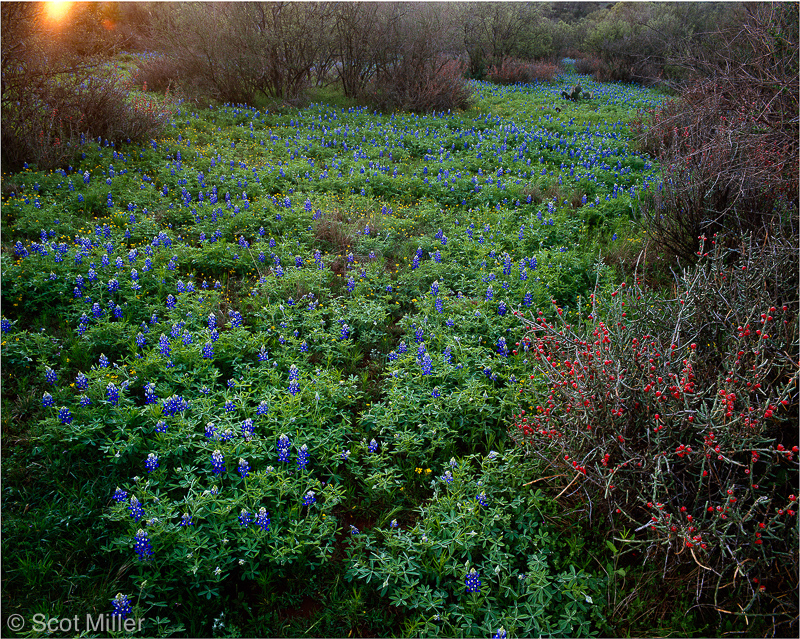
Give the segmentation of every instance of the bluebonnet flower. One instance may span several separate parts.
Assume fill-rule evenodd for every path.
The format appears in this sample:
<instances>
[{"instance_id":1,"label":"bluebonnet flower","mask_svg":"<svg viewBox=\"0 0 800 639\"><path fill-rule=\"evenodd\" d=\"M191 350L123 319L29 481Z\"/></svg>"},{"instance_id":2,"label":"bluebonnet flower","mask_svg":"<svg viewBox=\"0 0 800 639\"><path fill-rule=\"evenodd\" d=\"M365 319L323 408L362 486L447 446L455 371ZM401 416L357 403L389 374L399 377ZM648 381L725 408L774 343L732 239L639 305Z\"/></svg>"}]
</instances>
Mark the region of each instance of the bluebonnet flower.
<instances>
[{"instance_id":1,"label":"bluebonnet flower","mask_svg":"<svg viewBox=\"0 0 800 639\"><path fill-rule=\"evenodd\" d=\"M158 456L154 453L150 452L145 462L145 467L148 473L152 472L159 467L159 463Z\"/></svg>"},{"instance_id":2,"label":"bluebonnet flower","mask_svg":"<svg viewBox=\"0 0 800 639\"><path fill-rule=\"evenodd\" d=\"M443 302L440 297L435 300L435 307L438 313L443 313Z\"/></svg>"},{"instance_id":3,"label":"bluebonnet flower","mask_svg":"<svg viewBox=\"0 0 800 639\"><path fill-rule=\"evenodd\" d=\"M420 364L422 369L422 374L427 376L428 375L432 375L432 360L429 353L425 352L424 356L423 356Z\"/></svg>"},{"instance_id":4,"label":"bluebonnet flower","mask_svg":"<svg viewBox=\"0 0 800 639\"><path fill-rule=\"evenodd\" d=\"M106 392L107 399L110 404L114 406L118 405L119 399L119 390L112 381L107 385Z\"/></svg>"},{"instance_id":5,"label":"bluebonnet flower","mask_svg":"<svg viewBox=\"0 0 800 639\"><path fill-rule=\"evenodd\" d=\"M476 496L476 500L480 505L484 507L488 506L488 499L485 492L483 491L477 495Z\"/></svg>"},{"instance_id":6,"label":"bluebonnet flower","mask_svg":"<svg viewBox=\"0 0 800 639\"><path fill-rule=\"evenodd\" d=\"M240 458L239 461L237 471L243 479L248 476L251 469L249 463L244 458Z\"/></svg>"},{"instance_id":7,"label":"bluebonnet flower","mask_svg":"<svg viewBox=\"0 0 800 639\"><path fill-rule=\"evenodd\" d=\"M73 418L68 408L62 406L59 410L59 418L62 424L68 425L72 422Z\"/></svg>"},{"instance_id":8,"label":"bluebonnet flower","mask_svg":"<svg viewBox=\"0 0 800 639\"><path fill-rule=\"evenodd\" d=\"M153 549L147 532L141 529L139 529L134 538L134 549L141 561L147 561L153 554Z\"/></svg>"},{"instance_id":9,"label":"bluebonnet flower","mask_svg":"<svg viewBox=\"0 0 800 639\"><path fill-rule=\"evenodd\" d=\"M233 431L229 428L222 433L220 438L223 442L227 442L233 439L234 435Z\"/></svg>"},{"instance_id":10,"label":"bluebonnet flower","mask_svg":"<svg viewBox=\"0 0 800 639\"><path fill-rule=\"evenodd\" d=\"M350 527L350 534L352 535L356 535L360 534L360 533L359 529L355 526L351 524Z\"/></svg>"},{"instance_id":11,"label":"bluebonnet flower","mask_svg":"<svg viewBox=\"0 0 800 639\"><path fill-rule=\"evenodd\" d=\"M480 574L473 567L467 576L465 580L466 590L467 593L476 593L480 592L481 583Z\"/></svg>"},{"instance_id":12,"label":"bluebonnet flower","mask_svg":"<svg viewBox=\"0 0 800 639\"><path fill-rule=\"evenodd\" d=\"M508 357L509 353L505 338L501 336L498 339L497 352L504 357Z\"/></svg>"},{"instance_id":13,"label":"bluebonnet flower","mask_svg":"<svg viewBox=\"0 0 800 639\"><path fill-rule=\"evenodd\" d=\"M523 304L527 307L531 307L533 299L531 294L530 292L526 292L523 300Z\"/></svg>"},{"instance_id":14,"label":"bluebonnet flower","mask_svg":"<svg viewBox=\"0 0 800 639\"><path fill-rule=\"evenodd\" d=\"M434 281L431 285L431 292L434 297L438 296L439 294L439 284L438 280Z\"/></svg>"},{"instance_id":15,"label":"bluebonnet flower","mask_svg":"<svg viewBox=\"0 0 800 639\"><path fill-rule=\"evenodd\" d=\"M267 414L269 408L267 403L266 400L262 400L259 404L256 410L256 415L261 416Z\"/></svg>"},{"instance_id":16,"label":"bluebonnet flower","mask_svg":"<svg viewBox=\"0 0 800 639\"><path fill-rule=\"evenodd\" d=\"M374 438L369 442L368 447L368 452L373 453L377 452L379 445L377 441Z\"/></svg>"},{"instance_id":17,"label":"bluebonnet flower","mask_svg":"<svg viewBox=\"0 0 800 639\"><path fill-rule=\"evenodd\" d=\"M107 368L109 364L109 361L105 354L101 354L99 358L98 366L101 368Z\"/></svg>"},{"instance_id":18,"label":"bluebonnet flower","mask_svg":"<svg viewBox=\"0 0 800 639\"><path fill-rule=\"evenodd\" d=\"M118 291L119 289L119 283L117 279L113 278L114 279L110 279L107 283L107 288L109 293L112 294Z\"/></svg>"},{"instance_id":19,"label":"bluebonnet flower","mask_svg":"<svg viewBox=\"0 0 800 639\"><path fill-rule=\"evenodd\" d=\"M278 454L279 452L279 461L284 462L288 462L290 453L291 444L289 439L286 434L282 434L279 439L277 446Z\"/></svg>"},{"instance_id":20,"label":"bluebonnet flower","mask_svg":"<svg viewBox=\"0 0 800 639\"><path fill-rule=\"evenodd\" d=\"M231 319L231 327L239 327L242 325L243 317L238 311L230 310L229 315Z\"/></svg>"},{"instance_id":21,"label":"bluebonnet flower","mask_svg":"<svg viewBox=\"0 0 800 639\"><path fill-rule=\"evenodd\" d=\"M352 275L348 278L347 283L347 291L352 293L355 287L355 282L352 276Z\"/></svg>"},{"instance_id":22,"label":"bluebonnet flower","mask_svg":"<svg viewBox=\"0 0 800 639\"><path fill-rule=\"evenodd\" d=\"M42 399L42 406L46 408L48 407L52 407L55 405L54 400L52 396L49 392L44 392Z\"/></svg>"},{"instance_id":23,"label":"bluebonnet flower","mask_svg":"<svg viewBox=\"0 0 800 639\"><path fill-rule=\"evenodd\" d=\"M253 522L253 518L252 514L247 511L246 509L242 509L238 517L240 525L247 528L249 524Z\"/></svg>"},{"instance_id":24,"label":"bluebonnet flower","mask_svg":"<svg viewBox=\"0 0 800 639\"><path fill-rule=\"evenodd\" d=\"M103 313L103 311L99 304L100 303L95 302L92 306L92 311L94 318L98 318L102 317Z\"/></svg>"},{"instance_id":25,"label":"bluebonnet flower","mask_svg":"<svg viewBox=\"0 0 800 639\"><path fill-rule=\"evenodd\" d=\"M493 639L507 639L507 631L502 627L500 627L492 638Z\"/></svg>"},{"instance_id":26,"label":"bluebonnet flower","mask_svg":"<svg viewBox=\"0 0 800 639\"><path fill-rule=\"evenodd\" d=\"M169 358L171 354L171 345L169 339L162 333L159 339L159 350L162 356L166 358Z\"/></svg>"},{"instance_id":27,"label":"bluebonnet flower","mask_svg":"<svg viewBox=\"0 0 800 639\"><path fill-rule=\"evenodd\" d=\"M189 403L179 395L172 395L163 402L162 407L162 411L164 415L169 416L173 415L179 412L182 412L189 409Z\"/></svg>"},{"instance_id":28,"label":"bluebonnet flower","mask_svg":"<svg viewBox=\"0 0 800 639\"><path fill-rule=\"evenodd\" d=\"M131 517L137 522L145 516L145 514L140 502L135 496L131 496L130 503L128 507L129 512Z\"/></svg>"},{"instance_id":29,"label":"bluebonnet flower","mask_svg":"<svg viewBox=\"0 0 800 639\"><path fill-rule=\"evenodd\" d=\"M434 387L431 393L432 397L435 398L439 398L442 396L438 387Z\"/></svg>"},{"instance_id":30,"label":"bluebonnet flower","mask_svg":"<svg viewBox=\"0 0 800 639\"><path fill-rule=\"evenodd\" d=\"M258 353L258 361L261 362L268 361L269 358L268 353L264 345L262 345L260 350Z\"/></svg>"},{"instance_id":31,"label":"bluebonnet flower","mask_svg":"<svg viewBox=\"0 0 800 639\"><path fill-rule=\"evenodd\" d=\"M212 454L212 465L214 474L220 474L226 470L224 464L224 456L217 448Z\"/></svg>"},{"instance_id":32,"label":"bluebonnet flower","mask_svg":"<svg viewBox=\"0 0 800 639\"><path fill-rule=\"evenodd\" d=\"M346 324L342 324L341 331L341 339L343 340L348 339L350 332L350 327L345 323Z\"/></svg>"},{"instance_id":33,"label":"bluebonnet flower","mask_svg":"<svg viewBox=\"0 0 800 639\"><path fill-rule=\"evenodd\" d=\"M217 341L219 337L219 333L217 329L213 329L210 333L210 337L212 342L216 342Z\"/></svg>"},{"instance_id":34,"label":"bluebonnet flower","mask_svg":"<svg viewBox=\"0 0 800 639\"><path fill-rule=\"evenodd\" d=\"M316 503L316 499L314 491L308 491L304 497L303 500L303 505L307 506Z\"/></svg>"},{"instance_id":35,"label":"bluebonnet flower","mask_svg":"<svg viewBox=\"0 0 800 639\"><path fill-rule=\"evenodd\" d=\"M206 438L212 439L216 439L217 426L212 422L207 422L204 433Z\"/></svg>"},{"instance_id":36,"label":"bluebonnet flower","mask_svg":"<svg viewBox=\"0 0 800 639\"><path fill-rule=\"evenodd\" d=\"M498 313L500 316L504 316L507 312L507 306L505 302L501 301L498 306Z\"/></svg>"},{"instance_id":37,"label":"bluebonnet flower","mask_svg":"<svg viewBox=\"0 0 800 639\"><path fill-rule=\"evenodd\" d=\"M235 403L231 400L226 400L225 405L224 403L224 408L227 413L234 412L237 408Z\"/></svg>"},{"instance_id":38,"label":"bluebonnet flower","mask_svg":"<svg viewBox=\"0 0 800 639\"><path fill-rule=\"evenodd\" d=\"M492 285L489 285L486 292L486 299L487 301L491 301L493 297L493 289Z\"/></svg>"},{"instance_id":39,"label":"bluebonnet flower","mask_svg":"<svg viewBox=\"0 0 800 639\"><path fill-rule=\"evenodd\" d=\"M58 377L55 371L51 367L46 367L45 374L45 379L51 386L56 384L58 380Z\"/></svg>"},{"instance_id":40,"label":"bluebonnet flower","mask_svg":"<svg viewBox=\"0 0 800 639\"><path fill-rule=\"evenodd\" d=\"M132 609L131 604L127 596L119 592L113 600L112 598L112 607L113 605L112 617L121 617L121 619L127 619L132 613Z\"/></svg>"},{"instance_id":41,"label":"bluebonnet flower","mask_svg":"<svg viewBox=\"0 0 800 639\"><path fill-rule=\"evenodd\" d=\"M288 387L288 392L292 394L293 396L297 394L300 390L299 383L295 380L291 380Z\"/></svg>"},{"instance_id":42,"label":"bluebonnet flower","mask_svg":"<svg viewBox=\"0 0 800 639\"><path fill-rule=\"evenodd\" d=\"M214 313L210 313L208 317L208 323L207 321L208 328L209 330L213 330L217 325L216 317Z\"/></svg>"},{"instance_id":43,"label":"bluebonnet flower","mask_svg":"<svg viewBox=\"0 0 800 639\"><path fill-rule=\"evenodd\" d=\"M127 498L127 492L117 487L112 497L117 503L124 502Z\"/></svg>"},{"instance_id":44,"label":"bluebonnet flower","mask_svg":"<svg viewBox=\"0 0 800 639\"><path fill-rule=\"evenodd\" d=\"M156 433L164 433L167 431L168 427L167 423L163 420L159 420L156 425L155 430Z\"/></svg>"},{"instance_id":45,"label":"bluebonnet flower","mask_svg":"<svg viewBox=\"0 0 800 639\"><path fill-rule=\"evenodd\" d=\"M348 460L350 455L350 450L348 449L344 451L343 451L340 456L344 461Z\"/></svg>"},{"instance_id":46,"label":"bluebonnet flower","mask_svg":"<svg viewBox=\"0 0 800 639\"><path fill-rule=\"evenodd\" d=\"M448 484L452 483L453 479L454 479L452 475L451 471L447 470L440 478L440 479Z\"/></svg>"},{"instance_id":47,"label":"bluebonnet flower","mask_svg":"<svg viewBox=\"0 0 800 639\"><path fill-rule=\"evenodd\" d=\"M308 345L306 341L305 340L301 343L300 347L300 351L304 353L308 351Z\"/></svg>"},{"instance_id":48,"label":"bluebonnet flower","mask_svg":"<svg viewBox=\"0 0 800 639\"><path fill-rule=\"evenodd\" d=\"M407 353L407 347L404 341L401 341L398 346L398 353L403 354Z\"/></svg>"},{"instance_id":49,"label":"bluebonnet flower","mask_svg":"<svg viewBox=\"0 0 800 639\"><path fill-rule=\"evenodd\" d=\"M181 527L186 527L194 525L192 518L187 512L184 512L182 516L181 520L178 525Z\"/></svg>"},{"instance_id":50,"label":"bluebonnet flower","mask_svg":"<svg viewBox=\"0 0 800 639\"><path fill-rule=\"evenodd\" d=\"M261 507L256 515L255 522L259 527L263 531L269 530L270 520L269 514L266 510L265 507Z\"/></svg>"},{"instance_id":51,"label":"bluebonnet flower","mask_svg":"<svg viewBox=\"0 0 800 639\"><path fill-rule=\"evenodd\" d=\"M184 346L188 346L188 345L192 344L193 340L191 333L187 331L185 331L182 338L182 342Z\"/></svg>"},{"instance_id":52,"label":"bluebonnet flower","mask_svg":"<svg viewBox=\"0 0 800 639\"><path fill-rule=\"evenodd\" d=\"M399 526L399 525L396 519L393 519L390 523L390 528L398 528Z\"/></svg>"},{"instance_id":53,"label":"bluebonnet flower","mask_svg":"<svg viewBox=\"0 0 800 639\"><path fill-rule=\"evenodd\" d=\"M166 301L166 304L167 308L172 309L175 307L176 303L176 299L172 294L168 294Z\"/></svg>"},{"instance_id":54,"label":"bluebonnet flower","mask_svg":"<svg viewBox=\"0 0 800 639\"><path fill-rule=\"evenodd\" d=\"M298 455L297 461L297 465L299 469L305 469L308 463L309 459L308 448L306 444L303 444L299 450Z\"/></svg>"},{"instance_id":55,"label":"bluebonnet flower","mask_svg":"<svg viewBox=\"0 0 800 639\"><path fill-rule=\"evenodd\" d=\"M242 435L246 440L250 440L254 434L254 426L252 418L246 418L241 425Z\"/></svg>"},{"instance_id":56,"label":"bluebonnet flower","mask_svg":"<svg viewBox=\"0 0 800 639\"><path fill-rule=\"evenodd\" d=\"M201 354L204 359L213 359L215 355L212 342L208 341L203 346L201 350Z\"/></svg>"}]
</instances>

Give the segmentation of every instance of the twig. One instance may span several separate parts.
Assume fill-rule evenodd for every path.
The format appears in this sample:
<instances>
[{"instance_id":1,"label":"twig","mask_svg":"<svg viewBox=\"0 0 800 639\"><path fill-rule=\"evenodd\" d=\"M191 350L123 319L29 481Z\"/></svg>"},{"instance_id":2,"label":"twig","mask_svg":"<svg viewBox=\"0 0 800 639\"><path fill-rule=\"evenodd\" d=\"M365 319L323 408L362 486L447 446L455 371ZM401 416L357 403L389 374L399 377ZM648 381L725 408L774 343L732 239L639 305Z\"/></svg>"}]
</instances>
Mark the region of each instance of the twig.
<instances>
[{"instance_id":1,"label":"twig","mask_svg":"<svg viewBox=\"0 0 800 639\"><path fill-rule=\"evenodd\" d=\"M576 475L570 483L555 497L556 500L560 498L578 478L581 474L582 473L577 473Z\"/></svg>"},{"instance_id":2,"label":"twig","mask_svg":"<svg viewBox=\"0 0 800 639\"><path fill-rule=\"evenodd\" d=\"M532 484L537 482L542 481L549 479L565 476L564 472L561 474L553 475L532 480L524 484L523 483L523 487L528 486Z\"/></svg>"}]
</instances>

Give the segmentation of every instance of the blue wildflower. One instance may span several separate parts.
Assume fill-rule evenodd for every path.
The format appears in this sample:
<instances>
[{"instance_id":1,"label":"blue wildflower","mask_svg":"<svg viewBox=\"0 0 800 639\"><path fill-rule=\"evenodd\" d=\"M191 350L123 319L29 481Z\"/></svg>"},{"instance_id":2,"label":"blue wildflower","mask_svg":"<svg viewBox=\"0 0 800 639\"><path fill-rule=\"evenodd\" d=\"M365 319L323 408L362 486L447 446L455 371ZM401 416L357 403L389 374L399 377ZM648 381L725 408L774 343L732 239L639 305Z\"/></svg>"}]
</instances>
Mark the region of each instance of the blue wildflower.
<instances>
[{"instance_id":1,"label":"blue wildflower","mask_svg":"<svg viewBox=\"0 0 800 639\"><path fill-rule=\"evenodd\" d=\"M127 596L119 592L113 600L112 598L112 607L113 605L112 617L119 617L122 619L127 619L132 613L131 603Z\"/></svg>"},{"instance_id":2,"label":"blue wildflower","mask_svg":"<svg viewBox=\"0 0 800 639\"><path fill-rule=\"evenodd\" d=\"M107 385L106 392L107 399L110 404L114 406L118 405L119 399L119 390L113 382Z\"/></svg>"},{"instance_id":3,"label":"blue wildflower","mask_svg":"<svg viewBox=\"0 0 800 639\"><path fill-rule=\"evenodd\" d=\"M244 458L240 458L239 461L237 471L243 479L248 476L251 469L249 463Z\"/></svg>"},{"instance_id":4,"label":"blue wildflower","mask_svg":"<svg viewBox=\"0 0 800 639\"><path fill-rule=\"evenodd\" d=\"M134 538L134 549L141 561L147 561L153 554L153 549L147 532L141 529L139 529Z\"/></svg>"},{"instance_id":5,"label":"blue wildflower","mask_svg":"<svg viewBox=\"0 0 800 639\"><path fill-rule=\"evenodd\" d=\"M217 448L212 454L212 465L214 474L220 474L226 470L224 464L224 456Z\"/></svg>"},{"instance_id":6,"label":"blue wildflower","mask_svg":"<svg viewBox=\"0 0 800 639\"><path fill-rule=\"evenodd\" d=\"M476 593L480 592L481 583L480 574L473 567L467 576L465 580L466 590L467 593Z\"/></svg>"},{"instance_id":7,"label":"blue wildflower","mask_svg":"<svg viewBox=\"0 0 800 639\"><path fill-rule=\"evenodd\" d=\"M135 496L131 496L130 503L128 507L129 512L131 517L137 522L145 516L145 514L140 502Z\"/></svg>"},{"instance_id":8,"label":"blue wildflower","mask_svg":"<svg viewBox=\"0 0 800 639\"><path fill-rule=\"evenodd\" d=\"M252 514L247 511L246 509L242 509L238 517L240 525L247 528L249 524L253 522L253 518Z\"/></svg>"},{"instance_id":9,"label":"blue wildflower","mask_svg":"<svg viewBox=\"0 0 800 639\"><path fill-rule=\"evenodd\" d=\"M261 507L256 515L255 522L263 532L269 529L270 521L269 512L267 512L265 508Z\"/></svg>"},{"instance_id":10,"label":"blue wildflower","mask_svg":"<svg viewBox=\"0 0 800 639\"><path fill-rule=\"evenodd\" d=\"M145 462L145 467L148 473L152 472L159 467L159 463L158 456L154 453L150 452Z\"/></svg>"},{"instance_id":11,"label":"blue wildflower","mask_svg":"<svg viewBox=\"0 0 800 639\"><path fill-rule=\"evenodd\" d=\"M298 455L297 461L297 465L299 469L305 469L308 463L309 459L308 448L306 444L303 444L299 450Z\"/></svg>"},{"instance_id":12,"label":"blue wildflower","mask_svg":"<svg viewBox=\"0 0 800 639\"><path fill-rule=\"evenodd\" d=\"M282 434L279 439L277 446L278 454L279 452L279 461L284 462L288 462L290 453L291 444L289 439L286 434Z\"/></svg>"}]
</instances>

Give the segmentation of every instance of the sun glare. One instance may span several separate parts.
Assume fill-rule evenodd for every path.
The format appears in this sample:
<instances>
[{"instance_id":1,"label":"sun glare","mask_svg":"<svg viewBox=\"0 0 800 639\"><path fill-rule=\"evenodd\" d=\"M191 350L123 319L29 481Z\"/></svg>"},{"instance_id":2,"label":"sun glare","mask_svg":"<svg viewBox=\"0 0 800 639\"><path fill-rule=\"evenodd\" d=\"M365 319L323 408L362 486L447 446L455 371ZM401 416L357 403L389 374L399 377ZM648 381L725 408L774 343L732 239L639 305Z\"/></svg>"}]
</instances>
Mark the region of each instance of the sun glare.
<instances>
[{"instance_id":1,"label":"sun glare","mask_svg":"<svg viewBox=\"0 0 800 639\"><path fill-rule=\"evenodd\" d=\"M64 19L68 13L73 3L67 0L56 0L45 2L45 13L46 17L49 22L58 23Z\"/></svg>"}]
</instances>

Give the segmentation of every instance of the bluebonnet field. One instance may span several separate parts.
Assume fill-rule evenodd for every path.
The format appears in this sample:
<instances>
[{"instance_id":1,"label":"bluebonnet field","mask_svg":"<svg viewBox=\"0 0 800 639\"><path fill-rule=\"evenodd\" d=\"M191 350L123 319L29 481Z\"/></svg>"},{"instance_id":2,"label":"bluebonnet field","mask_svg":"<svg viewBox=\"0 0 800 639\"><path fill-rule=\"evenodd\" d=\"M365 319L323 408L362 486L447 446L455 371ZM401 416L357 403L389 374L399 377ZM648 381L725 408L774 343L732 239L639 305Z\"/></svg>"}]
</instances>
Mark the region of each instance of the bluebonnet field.
<instances>
[{"instance_id":1,"label":"bluebonnet field","mask_svg":"<svg viewBox=\"0 0 800 639\"><path fill-rule=\"evenodd\" d=\"M280 114L237 105L178 104L162 137L142 147L85 139L79 163L57 172L27 171L3 177L3 385L27 396L42 446L93 470L92 494L78 510L94 522L95 560L105 569L92 588L117 612L146 618L147 634L205 634L225 623L260 634L374 632L426 636L587 635L607 629L604 573L581 556L579 534L555 530L553 505L530 484L542 471L516 449L507 432L530 369L515 311L571 314L598 278L597 248L639 243L630 223L641 191L660 188L657 166L631 149L627 121L662 98L643 87L601 84L567 73L555 83L500 87L476 82L476 107L466 112L421 116L315 104ZM3 528L7 553L69 530L43 516L30 520L13 515ZM562 100L561 91L579 79L594 99L580 104ZM315 630L323 604L338 610ZM13 508L23 492L11 488L5 508ZM10 583L25 584L20 567Z\"/></svg>"}]
</instances>

